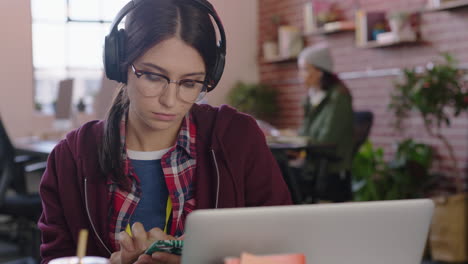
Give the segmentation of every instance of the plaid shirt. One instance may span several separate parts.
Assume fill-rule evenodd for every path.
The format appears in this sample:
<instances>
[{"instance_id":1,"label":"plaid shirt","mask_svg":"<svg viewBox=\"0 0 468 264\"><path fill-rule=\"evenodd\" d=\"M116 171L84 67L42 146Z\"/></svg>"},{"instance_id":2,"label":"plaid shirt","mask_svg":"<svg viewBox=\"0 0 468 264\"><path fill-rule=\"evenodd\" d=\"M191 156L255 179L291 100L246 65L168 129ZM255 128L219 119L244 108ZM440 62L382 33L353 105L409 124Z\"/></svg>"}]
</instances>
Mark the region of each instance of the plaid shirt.
<instances>
[{"instance_id":1,"label":"plaid shirt","mask_svg":"<svg viewBox=\"0 0 468 264\"><path fill-rule=\"evenodd\" d=\"M176 143L161 159L161 164L172 205L172 216L169 235L179 236L184 233L184 224L187 215L193 211L195 207L194 180L196 161L195 141L196 135L196 127L193 121L190 113L188 113L182 123ZM133 213L137 206L141 196L141 189L140 182L127 156L125 143L126 131L126 119L127 115L125 114L122 119L120 127L120 132L122 151L122 159L124 163L124 172L128 177L132 187L130 193L119 188L118 184L110 180L108 182L110 203L112 207L110 210L111 218L109 227L111 244L114 250L117 251L121 248L118 241L118 234L126 228Z\"/></svg>"}]
</instances>

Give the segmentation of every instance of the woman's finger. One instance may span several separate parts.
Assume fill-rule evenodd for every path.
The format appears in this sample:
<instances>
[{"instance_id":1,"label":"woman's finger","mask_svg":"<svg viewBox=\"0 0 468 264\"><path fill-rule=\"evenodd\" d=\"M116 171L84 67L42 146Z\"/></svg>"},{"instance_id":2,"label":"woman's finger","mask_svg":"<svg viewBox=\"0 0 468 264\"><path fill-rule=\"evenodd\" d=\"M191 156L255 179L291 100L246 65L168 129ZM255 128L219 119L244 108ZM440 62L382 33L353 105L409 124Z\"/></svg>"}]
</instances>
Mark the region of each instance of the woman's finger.
<instances>
[{"instance_id":1,"label":"woman's finger","mask_svg":"<svg viewBox=\"0 0 468 264\"><path fill-rule=\"evenodd\" d=\"M152 228L148 233L148 239L149 239L151 243L157 240L167 240L176 239L171 236L166 234L164 231L159 228Z\"/></svg>"},{"instance_id":2,"label":"woman's finger","mask_svg":"<svg viewBox=\"0 0 468 264\"><path fill-rule=\"evenodd\" d=\"M148 236L143 226L140 222L135 222L132 226L133 242L134 240L135 246L136 248L140 250L144 250L147 248L147 244Z\"/></svg>"},{"instance_id":3,"label":"woman's finger","mask_svg":"<svg viewBox=\"0 0 468 264\"><path fill-rule=\"evenodd\" d=\"M128 234L127 232L123 231L118 234L118 239L121 247L122 247L127 251L131 252L135 250L135 248L133 240Z\"/></svg>"},{"instance_id":4,"label":"woman's finger","mask_svg":"<svg viewBox=\"0 0 468 264\"><path fill-rule=\"evenodd\" d=\"M112 253L110 257L109 262L112 264L120 264L121 262L121 251L117 251L117 252Z\"/></svg>"},{"instance_id":5,"label":"woman's finger","mask_svg":"<svg viewBox=\"0 0 468 264\"><path fill-rule=\"evenodd\" d=\"M141 254L143 255L140 255L136 262L133 264L153 264L155 262L151 256L146 254Z\"/></svg>"}]
</instances>

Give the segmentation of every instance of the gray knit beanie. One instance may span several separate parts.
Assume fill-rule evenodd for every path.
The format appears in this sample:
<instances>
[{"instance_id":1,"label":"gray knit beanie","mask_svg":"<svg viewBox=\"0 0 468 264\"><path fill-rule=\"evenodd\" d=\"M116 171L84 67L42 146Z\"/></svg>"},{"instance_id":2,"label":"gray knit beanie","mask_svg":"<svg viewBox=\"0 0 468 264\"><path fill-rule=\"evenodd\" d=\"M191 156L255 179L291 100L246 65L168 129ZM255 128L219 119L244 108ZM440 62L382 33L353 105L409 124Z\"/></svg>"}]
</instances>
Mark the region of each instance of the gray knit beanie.
<instances>
[{"instance_id":1,"label":"gray knit beanie","mask_svg":"<svg viewBox=\"0 0 468 264\"><path fill-rule=\"evenodd\" d=\"M311 46L307 47L299 54L298 58L298 62L301 63L301 61L320 69L332 73L333 71L333 62L330 53L329 49L325 43L321 43Z\"/></svg>"}]
</instances>

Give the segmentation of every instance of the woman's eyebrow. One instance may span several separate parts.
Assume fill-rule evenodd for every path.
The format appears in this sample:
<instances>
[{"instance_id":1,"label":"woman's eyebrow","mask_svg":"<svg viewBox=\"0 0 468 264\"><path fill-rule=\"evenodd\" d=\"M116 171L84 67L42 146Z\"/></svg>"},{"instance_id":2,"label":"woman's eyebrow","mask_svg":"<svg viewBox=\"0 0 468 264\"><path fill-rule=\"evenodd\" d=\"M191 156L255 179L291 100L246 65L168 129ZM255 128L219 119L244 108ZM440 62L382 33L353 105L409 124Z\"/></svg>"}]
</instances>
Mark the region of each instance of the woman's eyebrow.
<instances>
[{"instance_id":1,"label":"woman's eyebrow","mask_svg":"<svg viewBox=\"0 0 468 264\"><path fill-rule=\"evenodd\" d=\"M203 72L193 72L195 73L190 73L182 75L184 77L195 76L200 76L198 75L203 76L207 73Z\"/></svg>"},{"instance_id":2,"label":"woman's eyebrow","mask_svg":"<svg viewBox=\"0 0 468 264\"><path fill-rule=\"evenodd\" d=\"M146 66L154 69L166 75L169 75L169 72L165 69L155 64L147 62L141 63ZM200 75L204 75L207 73L203 72L192 72L194 73L189 73L182 75L183 77L196 76Z\"/></svg>"}]
</instances>

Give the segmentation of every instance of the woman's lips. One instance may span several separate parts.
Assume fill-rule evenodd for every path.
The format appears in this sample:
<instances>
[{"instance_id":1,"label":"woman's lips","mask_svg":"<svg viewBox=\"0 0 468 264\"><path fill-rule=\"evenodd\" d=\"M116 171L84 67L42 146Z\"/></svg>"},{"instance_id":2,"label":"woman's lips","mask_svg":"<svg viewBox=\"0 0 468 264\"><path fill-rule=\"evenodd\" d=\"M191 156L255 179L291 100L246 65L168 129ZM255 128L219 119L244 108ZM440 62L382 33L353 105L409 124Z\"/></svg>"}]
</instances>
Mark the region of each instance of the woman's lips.
<instances>
[{"instance_id":1,"label":"woman's lips","mask_svg":"<svg viewBox=\"0 0 468 264\"><path fill-rule=\"evenodd\" d=\"M159 120L162 121L173 121L176 117L176 115L175 114L171 114L159 113L153 112L154 117Z\"/></svg>"}]
</instances>

